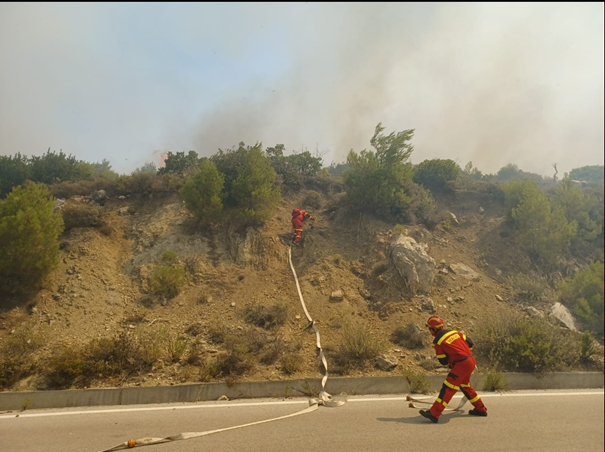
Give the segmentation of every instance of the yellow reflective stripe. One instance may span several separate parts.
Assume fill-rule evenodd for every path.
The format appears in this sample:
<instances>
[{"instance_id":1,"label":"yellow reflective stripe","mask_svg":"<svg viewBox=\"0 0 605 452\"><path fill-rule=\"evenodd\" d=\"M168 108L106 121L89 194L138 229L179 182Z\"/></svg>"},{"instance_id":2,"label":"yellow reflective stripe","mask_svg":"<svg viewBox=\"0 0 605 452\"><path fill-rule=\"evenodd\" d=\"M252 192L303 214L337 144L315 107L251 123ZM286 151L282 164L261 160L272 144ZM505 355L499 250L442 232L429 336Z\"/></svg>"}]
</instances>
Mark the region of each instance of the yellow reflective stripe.
<instances>
[{"instance_id":1,"label":"yellow reflective stripe","mask_svg":"<svg viewBox=\"0 0 605 452\"><path fill-rule=\"evenodd\" d=\"M471 403L471 404L479 400L480 400L480 396L478 394L476 397L468 401Z\"/></svg>"},{"instance_id":2,"label":"yellow reflective stripe","mask_svg":"<svg viewBox=\"0 0 605 452\"><path fill-rule=\"evenodd\" d=\"M451 331L445 334L438 340L437 345L441 345L441 344L445 339L454 334L457 334L458 332L454 330Z\"/></svg>"},{"instance_id":3,"label":"yellow reflective stripe","mask_svg":"<svg viewBox=\"0 0 605 452\"><path fill-rule=\"evenodd\" d=\"M445 379L444 384L452 389L453 389L457 391L460 389L459 387L454 385L450 383L446 380Z\"/></svg>"},{"instance_id":4,"label":"yellow reflective stripe","mask_svg":"<svg viewBox=\"0 0 605 452\"><path fill-rule=\"evenodd\" d=\"M442 399L438 398L436 398L435 403L440 403L445 407L447 407L448 403L443 401Z\"/></svg>"},{"instance_id":5,"label":"yellow reflective stripe","mask_svg":"<svg viewBox=\"0 0 605 452\"><path fill-rule=\"evenodd\" d=\"M468 384L461 384L460 387L463 388L469 387L472 385Z\"/></svg>"},{"instance_id":6,"label":"yellow reflective stripe","mask_svg":"<svg viewBox=\"0 0 605 452\"><path fill-rule=\"evenodd\" d=\"M466 334L463 334L462 336L465 341L466 341L466 337L467 339Z\"/></svg>"},{"instance_id":7,"label":"yellow reflective stripe","mask_svg":"<svg viewBox=\"0 0 605 452\"><path fill-rule=\"evenodd\" d=\"M439 359L446 358L447 356L446 354L443 354L435 356Z\"/></svg>"},{"instance_id":8,"label":"yellow reflective stripe","mask_svg":"<svg viewBox=\"0 0 605 452\"><path fill-rule=\"evenodd\" d=\"M447 407L448 403L443 401L441 402L444 407Z\"/></svg>"}]
</instances>

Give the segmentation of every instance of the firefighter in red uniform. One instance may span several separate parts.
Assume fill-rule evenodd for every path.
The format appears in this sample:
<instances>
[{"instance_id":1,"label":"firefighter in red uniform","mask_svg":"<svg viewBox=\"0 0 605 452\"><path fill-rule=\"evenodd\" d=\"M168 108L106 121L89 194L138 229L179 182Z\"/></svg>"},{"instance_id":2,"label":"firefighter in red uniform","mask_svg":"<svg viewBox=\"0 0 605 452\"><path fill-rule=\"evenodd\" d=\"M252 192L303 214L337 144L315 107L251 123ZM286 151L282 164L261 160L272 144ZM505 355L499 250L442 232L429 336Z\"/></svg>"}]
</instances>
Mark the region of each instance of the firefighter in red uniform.
<instances>
[{"instance_id":1,"label":"firefighter in red uniform","mask_svg":"<svg viewBox=\"0 0 605 452\"><path fill-rule=\"evenodd\" d=\"M293 233L292 243L299 244L301 239L303 228L303 222L307 220L314 221L314 217L313 217L307 212L298 208L295 208L292 213L292 225L294 229L294 235Z\"/></svg>"},{"instance_id":2,"label":"firefighter in red uniform","mask_svg":"<svg viewBox=\"0 0 605 452\"><path fill-rule=\"evenodd\" d=\"M457 391L461 390L474 408L469 411L469 415L482 416L487 416L487 409L480 398L470 384L470 377L476 366L476 362L472 354L473 341L463 333L455 330L446 329L443 320L437 316L430 316L427 322L427 327L434 338L433 342L438 360L443 365L448 365L451 369L445 380L438 396L430 410L420 410L420 414L434 423L438 422L440 415Z\"/></svg>"}]
</instances>

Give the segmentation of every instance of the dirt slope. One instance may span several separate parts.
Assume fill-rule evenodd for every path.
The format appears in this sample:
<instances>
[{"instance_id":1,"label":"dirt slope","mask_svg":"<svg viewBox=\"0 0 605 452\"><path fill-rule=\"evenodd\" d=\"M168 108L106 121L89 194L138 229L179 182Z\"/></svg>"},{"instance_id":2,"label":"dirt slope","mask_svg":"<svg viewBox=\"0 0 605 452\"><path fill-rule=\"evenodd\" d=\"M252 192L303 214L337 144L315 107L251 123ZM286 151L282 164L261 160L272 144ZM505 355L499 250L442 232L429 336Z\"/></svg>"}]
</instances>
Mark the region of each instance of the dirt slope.
<instances>
[{"instance_id":1,"label":"dirt slope","mask_svg":"<svg viewBox=\"0 0 605 452\"><path fill-rule=\"evenodd\" d=\"M114 336L123 331L187 338L189 348L211 360L222 348L209 340L206 333L214 326L224 324L234 331L248 328L243 319L246 306L282 302L288 305L288 321L278 332L287 349L296 345L301 348L303 367L299 372L286 376L277 362L267 365L258 364L239 380L283 379L321 376L316 355L315 339L307 324L288 262L288 248L284 241L290 238L290 212L294 206L309 207L301 205L305 192L282 202L276 214L265 226L242 237L226 228L209 236L191 232L190 216L177 196L164 199L110 199L103 208L113 232L106 236L95 229L74 229L62 237L63 257L48 286L27 306L12 309L0 315L0 342L19 331L29 330L42 334L47 342L36 357L41 361L62 346L76 346L97 338ZM385 351L398 359L397 373L404 368L420 370L419 363L434 356L430 345L419 351L410 351L390 343L388 339L395 328L412 322L421 328L430 313L422 309L423 297L409 297L401 280L388 260L387 251L394 224L349 215L340 208L339 195L323 198L321 207L312 211L317 217L315 227L304 231L304 245L292 249L292 258L309 312L319 327L323 345L329 355L336 349L346 325L364 325L385 345ZM437 273L430 297L437 313L453 326L471 333L482 322L518 311L520 307L508 302L509 294L501 283L505 274L522 263L498 232L504 220L501 209L487 195L459 194L443 201L459 223L448 217L452 228L438 227L430 232L421 226L407 226L407 234L428 245L428 252L441 270L460 262L472 268L480 275L479 281L469 281L445 270ZM168 301L149 295L148 277L165 250L175 251L192 275L189 283L177 297ZM161 362L150 372L134 375L120 381L96 381L95 387L169 384L199 381L199 368L183 359L178 362ZM44 388L44 381L34 376L20 382L14 389ZM369 368L351 375L386 375L390 373ZM343 301L330 301L330 294L339 289L345 294Z\"/></svg>"}]
</instances>

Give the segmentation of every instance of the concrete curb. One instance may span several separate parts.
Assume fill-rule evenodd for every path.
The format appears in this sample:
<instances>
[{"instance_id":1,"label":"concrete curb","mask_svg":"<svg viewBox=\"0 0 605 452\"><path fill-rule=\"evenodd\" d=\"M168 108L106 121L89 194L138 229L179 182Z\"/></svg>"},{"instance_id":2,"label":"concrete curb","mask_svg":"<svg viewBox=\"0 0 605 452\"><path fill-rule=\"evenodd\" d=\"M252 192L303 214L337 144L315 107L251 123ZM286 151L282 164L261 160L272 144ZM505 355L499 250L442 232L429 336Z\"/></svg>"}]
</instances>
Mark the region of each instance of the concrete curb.
<instances>
[{"instance_id":1,"label":"concrete curb","mask_svg":"<svg viewBox=\"0 0 605 452\"><path fill-rule=\"evenodd\" d=\"M224 383L205 383L168 386L70 390L18 392L0 392L0 411L53 408L150 404L155 403L195 402L216 400L225 394L229 399L262 398L316 397L321 389L321 378L277 381L244 382L229 386ZM591 389L604 387L604 374L600 372L549 373L540 378L532 374L508 373L502 374L506 383L505 390L560 389ZM349 395L392 394L406 394L410 392L410 386L405 377L401 376L386 377L330 378L326 385L326 391L334 395L345 393ZM432 391L439 391L445 376L431 376L426 378ZM472 385L481 391L483 375L478 374L473 376Z\"/></svg>"}]
</instances>

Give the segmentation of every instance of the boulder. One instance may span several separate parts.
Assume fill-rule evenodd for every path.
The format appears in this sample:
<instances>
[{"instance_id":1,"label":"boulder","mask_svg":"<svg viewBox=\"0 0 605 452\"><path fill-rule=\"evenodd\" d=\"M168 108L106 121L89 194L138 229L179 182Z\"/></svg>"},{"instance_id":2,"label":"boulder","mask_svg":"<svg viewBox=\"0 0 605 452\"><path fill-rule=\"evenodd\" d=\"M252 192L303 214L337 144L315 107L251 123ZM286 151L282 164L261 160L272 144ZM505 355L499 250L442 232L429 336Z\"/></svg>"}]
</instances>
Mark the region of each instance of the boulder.
<instances>
[{"instance_id":1,"label":"boulder","mask_svg":"<svg viewBox=\"0 0 605 452\"><path fill-rule=\"evenodd\" d=\"M397 358L390 355L381 355L377 358L376 363L376 367L381 370L385 371L389 371L393 369L398 365L398 361Z\"/></svg>"},{"instance_id":2,"label":"boulder","mask_svg":"<svg viewBox=\"0 0 605 452\"><path fill-rule=\"evenodd\" d=\"M449 266L450 271L451 271L457 275L462 277L468 280L475 281L479 281L479 274L472 269L466 265L461 263L456 263Z\"/></svg>"},{"instance_id":3,"label":"boulder","mask_svg":"<svg viewBox=\"0 0 605 452\"><path fill-rule=\"evenodd\" d=\"M400 234L396 236L391 244L390 257L395 267L409 289L414 295L419 294L427 294L430 290L434 279L435 261L426 253L425 249L412 238Z\"/></svg>"},{"instance_id":4,"label":"boulder","mask_svg":"<svg viewBox=\"0 0 605 452\"><path fill-rule=\"evenodd\" d=\"M578 331L573 317L569 310L564 306L558 302L551 307L549 315L555 318L564 326L569 329L573 331Z\"/></svg>"}]
</instances>

